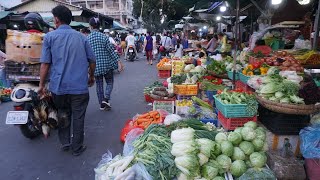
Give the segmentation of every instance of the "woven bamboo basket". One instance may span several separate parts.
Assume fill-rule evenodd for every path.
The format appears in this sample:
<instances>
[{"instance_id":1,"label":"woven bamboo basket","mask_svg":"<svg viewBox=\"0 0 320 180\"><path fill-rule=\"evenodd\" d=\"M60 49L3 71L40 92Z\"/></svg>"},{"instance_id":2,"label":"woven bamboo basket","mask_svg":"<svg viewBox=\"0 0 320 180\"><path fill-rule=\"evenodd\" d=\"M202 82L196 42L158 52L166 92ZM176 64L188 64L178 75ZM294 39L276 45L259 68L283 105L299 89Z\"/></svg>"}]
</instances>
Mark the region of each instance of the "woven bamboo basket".
<instances>
[{"instance_id":1,"label":"woven bamboo basket","mask_svg":"<svg viewBox=\"0 0 320 180\"><path fill-rule=\"evenodd\" d=\"M257 101L264 107L272 111L279 113L297 115L308 115L320 112L320 104L316 105L301 105L287 104L274 102L266 99L257 95L256 94Z\"/></svg>"}]
</instances>

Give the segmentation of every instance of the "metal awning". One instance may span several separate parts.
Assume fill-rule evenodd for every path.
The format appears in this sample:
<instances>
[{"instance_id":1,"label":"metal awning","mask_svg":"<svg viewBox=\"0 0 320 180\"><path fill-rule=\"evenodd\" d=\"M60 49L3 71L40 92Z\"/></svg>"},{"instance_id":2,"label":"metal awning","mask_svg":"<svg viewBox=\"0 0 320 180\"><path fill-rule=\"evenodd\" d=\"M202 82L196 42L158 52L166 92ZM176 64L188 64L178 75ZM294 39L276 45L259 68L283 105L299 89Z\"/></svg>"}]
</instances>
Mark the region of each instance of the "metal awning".
<instances>
[{"instance_id":1,"label":"metal awning","mask_svg":"<svg viewBox=\"0 0 320 180\"><path fill-rule=\"evenodd\" d=\"M117 21L113 21L113 25L112 28L115 29L126 29L126 27Z\"/></svg>"},{"instance_id":2,"label":"metal awning","mask_svg":"<svg viewBox=\"0 0 320 180\"><path fill-rule=\"evenodd\" d=\"M9 15L14 13L14 11L0 11L0 20L8 16Z\"/></svg>"}]
</instances>

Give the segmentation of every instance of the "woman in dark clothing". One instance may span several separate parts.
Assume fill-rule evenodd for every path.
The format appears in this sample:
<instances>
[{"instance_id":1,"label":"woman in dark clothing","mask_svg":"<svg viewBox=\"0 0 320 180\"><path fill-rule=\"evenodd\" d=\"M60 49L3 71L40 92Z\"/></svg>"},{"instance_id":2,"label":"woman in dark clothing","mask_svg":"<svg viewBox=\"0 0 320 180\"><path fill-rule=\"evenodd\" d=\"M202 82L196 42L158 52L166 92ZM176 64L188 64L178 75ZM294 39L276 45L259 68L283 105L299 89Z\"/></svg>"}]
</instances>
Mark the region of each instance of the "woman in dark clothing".
<instances>
[{"instance_id":1,"label":"woman in dark clothing","mask_svg":"<svg viewBox=\"0 0 320 180\"><path fill-rule=\"evenodd\" d=\"M145 48L147 60L148 62L146 63L151 65L153 64L152 61L153 57L152 53L153 49L153 37L152 39L151 34L152 33L148 32L146 37L145 40L144 45L145 43Z\"/></svg>"}]
</instances>

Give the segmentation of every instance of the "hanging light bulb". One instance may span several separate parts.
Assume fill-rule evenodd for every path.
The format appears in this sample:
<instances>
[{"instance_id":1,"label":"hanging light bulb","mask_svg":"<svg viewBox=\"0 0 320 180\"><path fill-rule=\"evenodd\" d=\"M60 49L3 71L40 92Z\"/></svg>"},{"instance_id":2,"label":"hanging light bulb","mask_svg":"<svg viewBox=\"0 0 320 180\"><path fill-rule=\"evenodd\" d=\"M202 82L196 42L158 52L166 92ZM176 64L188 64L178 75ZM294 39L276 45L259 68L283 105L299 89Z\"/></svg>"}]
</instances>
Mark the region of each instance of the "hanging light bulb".
<instances>
[{"instance_id":1,"label":"hanging light bulb","mask_svg":"<svg viewBox=\"0 0 320 180\"><path fill-rule=\"evenodd\" d=\"M310 3L310 0L297 0L300 5L306 5Z\"/></svg>"},{"instance_id":2,"label":"hanging light bulb","mask_svg":"<svg viewBox=\"0 0 320 180\"><path fill-rule=\"evenodd\" d=\"M218 21L222 20L221 19L221 16L217 16L216 19Z\"/></svg>"},{"instance_id":3,"label":"hanging light bulb","mask_svg":"<svg viewBox=\"0 0 320 180\"><path fill-rule=\"evenodd\" d=\"M282 0L271 0L272 5L278 5L282 3Z\"/></svg>"},{"instance_id":4,"label":"hanging light bulb","mask_svg":"<svg viewBox=\"0 0 320 180\"><path fill-rule=\"evenodd\" d=\"M225 7L227 6L221 6L220 8L220 12L225 12L227 8Z\"/></svg>"}]
</instances>

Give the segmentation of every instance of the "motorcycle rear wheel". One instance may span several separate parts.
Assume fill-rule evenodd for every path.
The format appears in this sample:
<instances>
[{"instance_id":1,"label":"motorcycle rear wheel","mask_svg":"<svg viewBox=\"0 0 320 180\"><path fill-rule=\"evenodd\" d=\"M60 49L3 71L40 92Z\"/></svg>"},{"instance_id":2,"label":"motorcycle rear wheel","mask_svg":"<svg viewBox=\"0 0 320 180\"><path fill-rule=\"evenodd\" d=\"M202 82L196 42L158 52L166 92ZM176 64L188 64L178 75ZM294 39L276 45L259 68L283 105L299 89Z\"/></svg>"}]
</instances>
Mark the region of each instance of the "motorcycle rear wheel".
<instances>
[{"instance_id":1,"label":"motorcycle rear wheel","mask_svg":"<svg viewBox=\"0 0 320 180\"><path fill-rule=\"evenodd\" d=\"M33 126L30 116L29 115L27 124L19 125L20 126L20 130L23 136L27 137L25 138L33 139L40 135L41 133L40 131ZM28 103L27 106L26 104L24 108L27 112L28 111L32 110L32 107L31 109Z\"/></svg>"}]
</instances>

